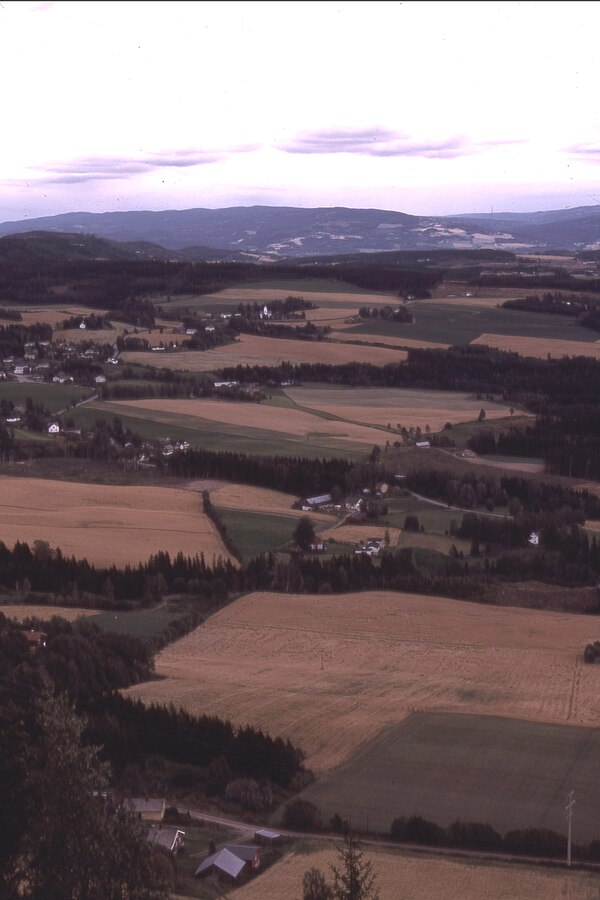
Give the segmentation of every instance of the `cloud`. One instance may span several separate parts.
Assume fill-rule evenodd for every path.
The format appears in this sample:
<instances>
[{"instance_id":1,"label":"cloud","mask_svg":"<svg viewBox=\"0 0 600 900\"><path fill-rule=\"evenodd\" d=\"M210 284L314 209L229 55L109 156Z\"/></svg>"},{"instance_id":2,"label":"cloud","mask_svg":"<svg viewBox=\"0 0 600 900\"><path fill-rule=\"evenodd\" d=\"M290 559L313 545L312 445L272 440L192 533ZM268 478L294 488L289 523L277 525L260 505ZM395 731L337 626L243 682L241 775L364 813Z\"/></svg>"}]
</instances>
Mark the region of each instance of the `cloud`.
<instances>
[{"instance_id":1,"label":"cloud","mask_svg":"<svg viewBox=\"0 0 600 900\"><path fill-rule=\"evenodd\" d=\"M50 184L67 184L120 179L135 175L143 174L166 168L187 168L211 164L225 160L234 154L253 152L259 145L243 145L236 147L213 150L183 149L143 155L137 158L125 157L88 157L39 165L35 167L42 175L38 182Z\"/></svg>"},{"instance_id":2,"label":"cloud","mask_svg":"<svg viewBox=\"0 0 600 900\"><path fill-rule=\"evenodd\" d=\"M440 140L417 140L403 133L376 128L365 130L345 130L319 131L300 134L288 143L278 147L286 153L311 154L349 153L379 157L453 158L482 152L486 149L511 144L522 143L518 140L504 140L480 142L473 142L462 136L453 136Z\"/></svg>"},{"instance_id":3,"label":"cloud","mask_svg":"<svg viewBox=\"0 0 600 900\"><path fill-rule=\"evenodd\" d=\"M600 143L590 144L579 143L565 148L565 152L575 156L595 162L600 162Z\"/></svg>"}]
</instances>

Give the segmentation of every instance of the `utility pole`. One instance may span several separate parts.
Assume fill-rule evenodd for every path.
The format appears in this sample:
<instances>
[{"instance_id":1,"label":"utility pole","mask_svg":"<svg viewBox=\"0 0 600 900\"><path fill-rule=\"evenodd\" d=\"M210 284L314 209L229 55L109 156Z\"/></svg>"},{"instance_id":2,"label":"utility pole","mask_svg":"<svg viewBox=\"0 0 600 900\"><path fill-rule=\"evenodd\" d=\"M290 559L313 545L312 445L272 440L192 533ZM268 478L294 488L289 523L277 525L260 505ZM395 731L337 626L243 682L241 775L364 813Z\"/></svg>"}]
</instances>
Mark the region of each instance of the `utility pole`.
<instances>
[{"instance_id":1,"label":"utility pole","mask_svg":"<svg viewBox=\"0 0 600 900\"><path fill-rule=\"evenodd\" d=\"M575 804L574 791L570 790L568 797L568 802L565 808L567 814L568 828L567 855L567 865L571 867L571 857L572 835L572 823L573 809Z\"/></svg>"}]
</instances>

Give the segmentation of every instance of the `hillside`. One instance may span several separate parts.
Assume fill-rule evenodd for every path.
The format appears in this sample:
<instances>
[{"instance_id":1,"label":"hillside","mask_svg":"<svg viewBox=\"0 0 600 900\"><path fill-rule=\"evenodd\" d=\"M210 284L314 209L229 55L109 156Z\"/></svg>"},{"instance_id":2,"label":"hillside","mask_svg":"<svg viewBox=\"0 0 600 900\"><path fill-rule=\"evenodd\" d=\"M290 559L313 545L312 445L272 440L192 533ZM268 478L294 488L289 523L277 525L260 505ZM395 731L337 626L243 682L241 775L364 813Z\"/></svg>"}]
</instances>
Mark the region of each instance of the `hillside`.
<instances>
[{"instance_id":1,"label":"hillside","mask_svg":"<svg viewBox=\"0 0 600 900\"><path fill-rule=\"evenodd\" d=\"M335 208L254 207L93 213L77 212L0 224L0 236L38 230L64 233L93 234L97 237L119 242L146 242L184 253L184 259L207 259L207 247L239 254L252 254L275 258L398 250L470 249L527 250L541 251L558 248L573 251L596 249L600 244L600 206L532 213L501 213L488 215L436 216L415 216L391 210Z\"/></svg>"}]
</instances>

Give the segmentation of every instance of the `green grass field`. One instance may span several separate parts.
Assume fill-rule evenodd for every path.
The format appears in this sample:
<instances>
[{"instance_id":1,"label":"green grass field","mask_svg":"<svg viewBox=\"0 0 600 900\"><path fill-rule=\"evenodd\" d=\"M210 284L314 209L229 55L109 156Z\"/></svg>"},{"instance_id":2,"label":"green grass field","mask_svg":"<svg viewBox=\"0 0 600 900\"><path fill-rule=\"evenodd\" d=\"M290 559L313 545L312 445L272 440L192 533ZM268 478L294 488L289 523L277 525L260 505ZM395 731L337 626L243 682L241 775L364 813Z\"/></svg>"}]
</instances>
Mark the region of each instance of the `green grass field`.
<instances>
[{"instance_id":1,"label":"green grass field","mask_svg":"<svg viewBox=\"0 0 600 900\"><path fill-rule=\"evenodd\" d=\"M597 812L596 791L600 776L600 729L534 723L496 717L425 713L416 713L381 734L349 762L313 783L301 796L317 805L326 821L336 812L362 830L368 819L369 829L387 831L395 817L418 814L445 827L454 820L488 823L502 833L512 829L545 828L564 834L566 830L564 809L568 792L574 789L577 803L572 832L574 842L586 843L600 837L600 822Z\"/></svg>"},{"instance_id":2,"label":"green grass field","mask_svg":"<svg viewBox=\"0 0 600 900\"><path fill-rule=\"evenodd\" d=\"M35 404L41 403L52 412L56 412L65 408L72 402L76 402L90 396L95 393L89 388L73 385L65 385L50 383L16 382L0 382L0 400L10 400L17 406L25 407L27 398L31 398Z\"/></svg>"},{"instance_id":3,"label":"green grass field","mask_svg":"<svg viewBox=\"0 0 600 900\"><path fill-rule=\"evenodd\" d=\"M410 514L418 516L419 524L423 525L426 533L445 537L453 521L459 524L462 518L462 512L433 505L411 496L407 496L384 501L388 508L388 514L382 517L381 521L398 528L403 528L406 516ZM409 533L405 537L410 542Z\"/></svg>"},{"instance_id":4,"label":"green grass field","mask_svg":"<svg viewBox=\"0 0 600 900\"><path fill-rule=\"evenodd\" d=\"M218 513L234 542L242 555L242 561L245 562L263 553L276 549L290 540L298 521L295 517L228 509L218 509ZM218 500L218 492L214 498Z\"/></svg>"},{"instance_id":5,"label":"green grass field","mask_svg":"<svg viewBox=\"0 0 600 900\"><path fill-rule=\"evenodd\" d=\"M595 340L595 332L576 325L572 319L555 315L523 312L500 308L463 306L426 300L411 305L413 322L405 324L376 319L351 328L346 331L347 336L373 335L400 337L457 345L466 345L483 333L587 342Z\"/></svg>"},{"instance_id":6,"label":"green grass field","mask_svg":"<svg viewBox=\"0 0 600 900\"><path fill-rule=\"evenodd\" d=\"M166 601L151 609L146 609L131 611L102 611L86 620L106 630L135 636L143 638L152 638L158 636L173 619L182 617L192 610L194 604L188 599Z\"/></svg>"}]
</instances>

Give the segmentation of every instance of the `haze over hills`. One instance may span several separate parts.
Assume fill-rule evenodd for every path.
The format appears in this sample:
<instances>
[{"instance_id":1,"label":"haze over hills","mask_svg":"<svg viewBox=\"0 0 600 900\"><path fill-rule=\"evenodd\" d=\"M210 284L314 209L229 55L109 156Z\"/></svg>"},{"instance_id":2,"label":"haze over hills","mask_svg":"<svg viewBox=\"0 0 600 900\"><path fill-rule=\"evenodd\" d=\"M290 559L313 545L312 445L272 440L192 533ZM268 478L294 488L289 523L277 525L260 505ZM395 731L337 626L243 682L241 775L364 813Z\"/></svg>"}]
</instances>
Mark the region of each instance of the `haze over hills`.
<instances>
[{"instance_id":1,"label":"haze over hills","mask_svg":"<svg viewBox=\"0 0 600 900\"><path fill-rule=\"evenodd\" d=\"M600 249L600 206L528 213L467 214L458 216L416 216L388 210L338 208L253 207L93 213L78 212L0 224L0 236L36 231L91 235L113 241L137 244L135 251L145 255L144 245L154 244L172 251L183 251L183 258L192 259L263 257L269 259L397 250L472 249L485 248L518 251L544 251L556 249L575 251ZM213 254L210 248L228 253Z\"/></svg>"}]
</instances>

